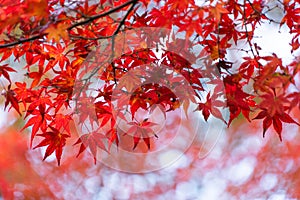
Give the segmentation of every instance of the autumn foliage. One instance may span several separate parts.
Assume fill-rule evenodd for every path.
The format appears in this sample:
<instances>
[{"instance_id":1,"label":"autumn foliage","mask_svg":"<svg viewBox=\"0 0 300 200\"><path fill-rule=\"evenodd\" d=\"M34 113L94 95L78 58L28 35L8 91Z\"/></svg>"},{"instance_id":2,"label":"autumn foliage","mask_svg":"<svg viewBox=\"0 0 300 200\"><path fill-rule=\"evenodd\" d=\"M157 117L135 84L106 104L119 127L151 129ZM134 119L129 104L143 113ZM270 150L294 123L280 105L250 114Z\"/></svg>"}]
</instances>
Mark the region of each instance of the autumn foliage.
<instances>
[{"instance_id":1,"label":"autumn foliage","mask_svg":"<svg viewBox=\"0 0 300 200\"><path fill-rule=\"evenodd\" d=\"M158 137L153 127L158 123L150 121L146 116L137 116L140 109L150 114L155 107L165 114L182 108L188 117L189 107L193 104L197 105L193 112L199 112L207 122L212 117L222 120L229 128L236 118L243 117L250 122L257 119L262 123L263 135L276 132L280 140L284 140L283 123L299 124L292 113L300 108L299 73L299 43L300 1L276 1L272 5L265 1L251 0L237 1L180 1L168 0L163 2L158 0L151 1L143 0L98 1L32 0L22 1L0 0L0 76L3 87L4 108L15 110L26 122L22 130L31 129L31 146L36 138L40 138L38 143L33 148L46 147L45 159L54 152L59 166L64 148L74 132L77 125L84 128L88 121L94 129L78 136L74 148L79 148L78 156L88 147L96 160L98 149L109 152L111 145L119 145L120 138L126 135L132 138L132 150L142 142L151 150L152 139ZM277 23L279 27L287 26L292 36L290 43L290 50L295 59L286 64L273 51L268 55L261 53L265 47L253 41L256 29L262 23ZM151 32L145 30L134 32L141 35L130 35L133 48L126 44L122 50L118 38L127 32L147 27ZM119 129L117 118L127 121L127 133ZM238 51L242 55L238 61L229 59L232 51ZM277 9L283 12L283 19L272 18L272 12ZM92 96L89 92L96 79L102 83L94 89ZM171 36L160 34L159 29L173 30ZM206 83L214 86L214 90L206 91L204 80L209 79ZM160 39L167 36L173 39L171 43L164 43ZM14 68L13 61L23 64L22 69ZM202 49L196 54L191 48ZM195 64L198 59L202 60L201 66ZM224 111L229 111L229 117L224 116ZM12 78L16 73L20 79ZM172 49L180 48L175 54ZM189 89L181 90L186 85ZM105 41L109 43L101 47ZM91 60L98 62L87 62Z\"/></svg>"},{"instance_id":2,"label":"autumn foliage","mask_svg":"<svg viewBox=\"0 0 300 200\"><path fill-rule=\"evenodd\" d=\"M217 171L238 163L263 163L256 166L246 181L237 183L232 180L228 181L224 191L232 195L256 198L283 190L291 197L299 198L299 136L293 134L298 132L300 101L299 79L300 63L299 57L300 15L300 0L274 0L270 1L254 0L193 1L189 0L118 0L83 1L61 0L28 0L22 1L0 0L0 80L2 91L0 99L4 105L4 110L11 110L22 119L20 133L10 129L0 136L0 194L7 198L17 197L15 191L22 191L23 197L76 198L75 194L63 195L64 185L60 179L63 173L72 183L72 169L91 178L100 174L104 169L86 172L85 168L93 168L90 160L86 161L82 156L87 151L91 152L95 163L104 155L109 155L116 150L121 157L132 152L150 154L173 139L178 126L183 126L186 133L183 137L186 141L190 140L201 120L207 124L219 121L228 128L227 142L220 160L210 156L205 162L194 159L202 153L204 158L210 150L210 146L203 149L197 138L185 156L192 160L184 169L178 168L172 179L173 183L182 182L211 173L224 173ZM259 27L270 23L280 32L286 29L291 37L289 53L292 59L287 60L257 41ZM43 160L55 155L59 169L44 162L46 167L42 170L34 169L37 159L26 154L26 140L20 134L30 132L29 147L35 149L44 149ZM150 199L178 186L161 181L160 186L149 186L153 192L132 192L128 198L135 199L145 196ZM136 166L132 171L143 167L141 163L146 162L144 157L133 161L121 159L119 165L132 161ZM272 187L264 185L263 177L268 175L277 181ZM90 190L78 184L74 189L91 198ZM261 133L259 142L253 142L257 129ZM14 185L14 178L25 185ZM50 188L47 183L53 183L60 186ZM158 178L165 178L162 172L158 172ZM198 122L192 117L196 114L200 117ZM265 191L256 191L259 184ZM80 162L72 162L75 155ZM37 193L31 189L39 185ZM273 36L266 33L261 38ZM263 141L262 137L272 138Z\"/></svg>"}]
</instances>

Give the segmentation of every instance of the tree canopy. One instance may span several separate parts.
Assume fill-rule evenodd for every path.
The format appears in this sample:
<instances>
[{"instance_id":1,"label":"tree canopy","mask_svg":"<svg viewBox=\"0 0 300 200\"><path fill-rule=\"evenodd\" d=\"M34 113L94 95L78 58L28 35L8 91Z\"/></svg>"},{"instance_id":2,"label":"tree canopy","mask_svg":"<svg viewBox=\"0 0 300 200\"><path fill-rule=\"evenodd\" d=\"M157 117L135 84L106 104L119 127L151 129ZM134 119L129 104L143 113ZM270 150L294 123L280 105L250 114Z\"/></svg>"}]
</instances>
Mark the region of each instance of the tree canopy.
<instances>
[{"instance_id":1,"label":"tree canopy","mask_svg":"<svg viewBox=\"0 0 300 200\"><path fill-rule=\"evenodd\" d=\"M34 148L46 146L45 159L54 152L59 166L64 147L77 127L81 133L75 144L80 144L78 156L88 147L96 160L98 149L109 152L112 145L118 145L122 137L131 137L133 151L142 141L149 150L154 138L158 137L155 128L159 124L150 120L147 116L157 110L167 119L170 113L182 108L186 118L192 112L199 112L205 121L216 117L229 127L236 118L242 117L250 121L261 120L263 136L273 127L280 140L284 139L282 132L283 123L299 124L295 116L300 107L299 77L299 27L300 1L265 1L255 0L231 1L200 1L121 0L117 1L107 0L96 1L34 0L20 1L2 0L0 11L0 76L3 89L2 96L5 100L5 108L13 109L26 120L23 130L30 128L31 136L31 145L37 137L42 139ZM294 59L286 63L274 52L264 53L264 47L255 41L256 30L264 24L277 24L279 32L283 27L287 28L292 37L290 44L290 51ZM19 63L23 67L17 69L13 63ZM241 55L235 60L233 54Z\"/></svg>"},{"instance_id":2,"label":"tree canopy","mask_svg":"<svg viewBox=\"0 0 300 200\"><path fill-rule=\"evenodd\" d=\"M203 180L227 192L225 198L271 196L273 192L283 191L285 197L299 198L299 130L300 89L299 75L300 0L222 0L218 1L208 0L99 0L28 0L22 1L0 0L0 79L4 109L16 114L15 118L22 119L20 131L30 133L30 148L44 149L43 160L54 155L59 167L51 166L44 162L45 168L39 170L33 169L41 163L35 157L25 155L26 143L20 133L10 129L0 137L0 177L1 195L7 198L17 198L21 190L23 197L71 198L73 194L65 194L61 191L69 188L59 179L67 176L68 187L81 194L91 195L91 189L82 185L84 173L90 179L107 168L91 171L90 160L86 162L82 156L87 150L92 154L95 164L98 160L113 168L128 172L151 172L165 167L178 157L169 154L166 159L164 148L176 148L188 161L186 166L177 168L168 175L158 171L155 176L159 183L153 185L149 178L145 190L139 191L132 185L120 181L120 187L130 187L131 194L127 198L153 198L181 187L191 189L199 186L186 181L202 176ZM276 52L281 41L274 39L271 47L264 45L263 40L274 37L272 33L259 31L266 26L272 26L279 34L288 33L288 59ZM221 176L237 174L236 165L252 167L249 173L236 180L232 177L227 177L226 187L215 177L216 182L209 182L211 172ZM228 128L222 156L215 153L204 162L200 158L206 158L224 127ZM72 186L73 169L81 174L77 186ZM194 193L185 194L183 198L195 198ZM26 185L12 184L15 178ZM116 191L111 189L112 196L118 198ZM50 182L62 187L48 187ZM136 184L141 183L132 177L131 181ZM79 162L72 162L77 154ZM263 133L256 138L257 132ZM22 174L20 169L29 173ZM172 180L173 184L163 181ZM179 182L187 184L175 185ZM37 191L30 189L38 187ZM261 138L268 137L268 141Z\"/></svg>"}]
</instances>

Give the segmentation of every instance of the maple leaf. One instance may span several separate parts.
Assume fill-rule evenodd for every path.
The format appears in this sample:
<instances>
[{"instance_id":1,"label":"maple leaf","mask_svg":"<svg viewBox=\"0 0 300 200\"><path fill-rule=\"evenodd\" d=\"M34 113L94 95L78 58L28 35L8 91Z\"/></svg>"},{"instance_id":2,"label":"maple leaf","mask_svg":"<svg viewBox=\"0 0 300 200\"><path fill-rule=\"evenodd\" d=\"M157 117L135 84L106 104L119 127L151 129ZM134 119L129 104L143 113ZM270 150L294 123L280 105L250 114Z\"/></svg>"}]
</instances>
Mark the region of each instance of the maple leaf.
<instances>
[{"instance_id":1,"label":"maple leaf","mask_svg":"<svg viewBox=\"0 0 300 200\"><path fill-rule=\"evenodd\" d=\"M268 93L261 95L262 101L260 102L259 106L261 109L265 109L269 114L272 118L276 113L282 114L287 108L290 103L288 99L286 98L284 94L279 95L275 95L274 92L268 92Z\"/></svg>"},{"instance_id":2,"label":"maple leaf","mask_svg":"<svg viewBox=\"0 0 300 200\"><path fill-rule=\"evenodd\" d=\"M149 14L148 18L150 18L151 19L150 24L151 27L162 27L171 28L172 23L171 22L171 17L167 15L170 15L169 11L168 13L164 13L164 12L159 10L156 8L155 8L150 11Z\"/></svg>"},{"instance_id":3,"label":"maple leaf","mask_svg":"<svg viewBox=\"0 0 300 200\"><path fill-rule=\"evenodd\" d=\"M65 146L66 142L66 138L71 137L67 134L64 134L62 133L57 129L50 126L48 127L52 130L41 134L38 134L38 136L41 136L45 138L37 145L33 148L35 149L39 147L48 146L46 149L46 151L43 160L44 160L49 156L55 151L55 155L59 166L60 164L60 163L63 147Z\"/></svg>"},{"instance_id":4,"label":"maple leaf","mask_svg":"<svg viewBox=\"0 0 300 200\"><path fill-rule=\"evenodd\" d=\"M286 97L282 95L278 96L276 96L272 93L268 93L261 96L263 100L259 105L259 107L263 110L253 119L263 119L264 117L263 124L263 138L265 135L265 133L271 125L273 122L273 126L278 135L280 139L281 142L282 140L282 122L289 123L294 123L300 126L300 124L293 119L290 115L285 112L289 107L288 104L290 103Z\"/></svg>"},{"instance_id":5,"label":"maple leaf","mask_svg":"<svg viewBox=\"0 0 300 200\"><path fill-rule=\"evenodd\" d=\"M58 63L62 72L62 74L65 74L65 76L71 76L70 68L67 68L64 72L63 67L64 69L65 65L69 66L70 63L68 58L64 52L66 48L67 47L60 44L61 43L56 43L56 46L52 45L45 44L43 45L48 51L49 61L46 67L45 66L45 71L48 71L49 69L53 69L54 66ZM61 72L54 71L59 74Z\"/></svg>"},{"instance_id":6,"label":"maple leaf","mask_svg":"<svg viewBox=\"0 0 300 200\"><path fill-rule=\"evenodd\" d=\"M164 109L166 112L174 110L180 107L180 103L177 96L167 87L156 84L154 84L154 88L153 88L144 94L144 98L149 102L151 107L154 104L158 104L164 107Z\"/></svg>"},{"instance_id":7,"label":"maple leaf","mask_svg":"<svg viewBox=\"0 0 300 200\"><path fill-rule=\"evenodd\" d=\"M211 10L210 10L217 22L219 22L221 18L222 14L224 14L229 13L227 9L223 7L224 6L220 3L217 3L215 7L211 7Z\"/></svg>"},{"instance_id":8,"label":"maple leaf","mask_svg":"<svg viewBox=\"0 0 300 200\"><path fill-rule=\"evenodd\" d=\"M30 115L36 110L43 116L45 115L47 111L53 107L54 105L49 97L50 96L41 97L39 93L38 96L40 98L33 99L33 100L28 107L26 114L24 118L25 118ZM46 108L48 105L49 107L46 110Z\"/></svg>"},{"instance_id":9,"label":"maple leaf","mask_svg":"<svg viewBox=\"0 0 300 200\"><path fill-rule=\"evenodd\" d=\"M224 119L221 112L220 111L217 107L222 107L226 105L225 102L223 102L219 100L218 101L214 95L210 96L211 95L210 92L209 92L206 98L206 102L204 103L198 103L198 108L194 111L198 110L203 112L202 113L204 117L205 121L207 121L210 115L211 114L217 118L221 120L226 123L227 123Z\"/></svg>"},{"instance_id":10,"label":"maple leaf","mask_svg":"<svg viewBox=\"0 0 300 200\"><path fill-rule=\"evenodd\" d=\"M174 9L178 9L183 11L183 10L187 9L190 4L194 2L190 2L189 0L178 1L176 0L173 0L169 1L169 2L171 6L172 11Z\"/></svg>"},{"instance_id":11,"label":"maple leaf","mask_svg":"<svg viewBox=\"0 0 300 200\"><path fill-rule=\"evenodd\" d=\"M286 88L290 85L289 84L294 82L292 75L289 74L289 70L285 67L283 66L282 59L278 58L276 54L273 54L273 56L266 56L261 58L266 61L267 61L267 64L259 71L259 75L255 76L255 81L253 87L255 91L269 92L272 91L277 88L281 91L281 88Z\"/></svg>"},{"instance_id":12,"label":"maple leaf","mask_svg":"<svg viewBox=\"0 0 300 200\"><path fill-rule=\"evenodd\" d=\"M49 13L48 6L48 1L46 0L29 0L29 2L25 5L27 6L25 10L26 10L27 13L31 13L33 15L41 18L45 17L45 18L47 17Z\"/></svg>"},{"instance_id":13,"label":"maple leaf","mask_svg":"<svg viewBox=\"0 0 300 200\"><path fill-rule=\"evenodd\" d=\"M23 105L26 110L26 107L27 103L31 103L34 99L38 98L39 96L37 91L34 91L30 89L27 89L27 84L25 83L16 82L15 85L17 86L14 90L15 93L17 98Z\"/></svg>"},{"instance_id":14,"label":"maple leaf","mask_svg":"<svg viewBox=\"0 0 300 200\"><path fill-rule=\"evenodd\" d=\"M97 5L98 4L93 5L89 5L89 2L87 1L85 1L84 5L79 7L79 12L80 10L81 14L83 14L87 16L94 15L96 13Z\"/></svg>"},{"instance_id":15,"label":"maple leaf","mask_svg":"<svg viewBox=\"0 0 300 200\"><path fill-rule=\"evenodd\" d=\"M201 78L203 78L200 72L196 69L191 68L193 69L182 70L181 73L191 85L192 85L193 89L202 91L203 89L202 85L200 81Z\"/></svg>"},{"instance_id":16,"label":"maple leaf","mask_svg":"<svg viewBox=\"0 0 300 200\"><path fill-rule=\"evenodd\" d=\"M101 89L99 89L97 90L98 94L95 98L96 99L101 97L104 98L105 101L110 102L112 99L113 88L115 85L113 84L111 85L106 85Z\"/></svg>"},{"instance_id":17,"label":"maple leaf","mask_svg":"<svg viewBox=\"0 0 300 200\"><path fill-rule=\"evenodd\" d=\"M158 137L154 132L151 127L152 127L158 124L151 122L148 121L148 117L141 122L130 122L127 124L132 125L127 132L126 135L132 135L134 143L133 148L134 149L136 148L141 138L144 142L147 146L149 150L150 148L150 137L154 135L156 137Z\"/></svg>"},{"instance_id":18,"label":"maple leaf","mask_svg":"<svg viewBox=\"0 0 300 200\"><path fill-rule=\"evenodd\" d=\"M59 113L60 114L55 114L54 120L51 122L50 126L54 127L55 125L56 129L61 130L61 129L65 131L70 135L71 133L70 127L70 123L72 120L72 119L71 115L67 115Z\"/></svg>"},{"instance_id":19,"label":"maple leaf","mask_svg":"<svg viewBox=\"0 0 300 200\"><path fill-rule=\"evenodd\" d=\"M228 127L231 124L232 120L236 118L241 112L247 120L250 121L249 117L250 109L251 107L255 107L257 105L256 104L253 100L254 96L246 93L242 90L242 85L238 84L241 80L241 75L240 74L236 74L225 77L224 81L226 94L227 105L229 108L230 114L230 118L228 123Z\"/></svg>"},{"instance_id":20,"label":"maple leaf","mask_svg":"<svg viewBox=\"0 0 300 200\"><path fill-rule=\"evenodd\" d=\"M107 122L113 118L112 113L112 111L110 105L104 105L107 103L103 102L99 102L101 101L94 103L95 107L95 113L97 117L97 119L101 119L102 120L100 126L100 127L104 126Z\"/></svg>"},{"instance_id":21,"label":"maple leaf","mask_svg":"<svg viewBox=\"0 0 300 200\"><path fill-rule=\"evenodd\" d=\"M292 120L291 116L284 112L282 113L275 113L272 117L266 110L262 110L255 118L252 119L263 119L264 117L263 124L263 137L264 137L266 132L273 122L273 126L279 137L280 141L282 141L282 134L281 136L282 130L282 122L289 123L293 123L298 125L299 127L300 125L300 124L293 119Z\"/></svg>"},{"instance_id":22,"label":"maple leaf","mask_svg":"<svg viewBox=\"0 0 300 200\"><path fill-rule=\"evenodd\" d=\"M67 29L68 29L69 25L67 24L60 23L58 24L51 24L45 31L45 33L48 33L48 35L47 37L49 41L53 40L58 43L61 40L59 39L68 40L69 37Z\"/></svg>"},{"instance_id":23,"label":"maple leaf","mask_svg":"<svg viewBox=\"0 0 300 200\"><path fill-rule=\"evenodd\" d=\"M16 95L14 91L12 90L11 89L11 85L9 85L7 90L3 92L2 91L2 95L4 95L6 99L4 107L5 110L6 108L10 102L11 106L12 107L18 112L21 117L22 113L21 115L19 108L18 99L17 100Z\"/></svg>"},{"instance_id":24,"label":"maple leaf","mask_svg":"<svg viewBox=\"0 0 300 200\"><path fill-rule=\"evenodd\" d=\"M102 140L106 139L106 136L96 131L93 131L93 132L86 134L82 135L74 144L74 145L81 144L80 147L77 157L84 151L85 151L88 146L94 158L94 161L96 165L97 155L97 148L99 148L106 151L107 152L106 148Z\"/></svg>"},{"instance_id":25,"label":"maple leaf","mask_svg":"<svg viewBox=\"0 0 300 200\"><path fill-rule=\"evenodd\" d=\"M138 87L136 86L139 86L141 82L140 78L144 72L143 71L139 69L135 69L134 72L129 71L129 72L125 73L127 74L123 76L119 83L118 87L120 88L124 87L128 92L134 92L132 91Z\"/></svg>"},{"instance_id":26,"label":"maple leaf","mask_svg":"<svg viewBox=\"0 0 300 200\"><path fill-rule=\"evenodd\" d=\"M33 126L32 129L31 134L30 147L32 147L32 144L33 140L37 133L39 129L43 132L46 132L48 125L47 125L49 120L50 121L52 120L52 116L48 113L48 111L50 107L47 109L46 110L46 105L47 104L43 103L48 101L41 98L41 100L33 103L28 107L27 112L25 116L25 118L30 115L32 115L34 116L30 118L21 130L22 131L31 126Z\"/></svg>"},{"instance_id":27,"label":"maple leaf","mask_svg":"<svg viewBox=\"0 0 300 200\"><path fill-rule=\"evenodd\" d=\"M218 45L214 45L216 46L212 46L210 50L211 54L211 58L214 60L218 59L220 57L219 52L220 52L219 47Z\"/></svg>"},{"instance_id":28,"label":"maple leaf","mask_svg":"<svg viewBox=\"0 0 300 200\"><path fill-rule=\"evenodd\" d=\"M57 94L58 95L56 99L55 98L56 102L57 100L56 113L64 104L66 108L70 106L68 101L72 99L73 91L74 91L75 79L73 76L74 75L72 72L64 71L62 72L60 72L58 76L55 77L45 85L50 85L54 88L53 90L49 90L49 93L52 92Z\"/></svg>"},{"instance_id":29,"label":"maple leaf","mask_svg":"<svg viewBox=\"0 0 300 200\"><path fill-rule=\"evenodd\" d=\"M79 124L83 124L87 118L90 122L90 124L93 124L93 122L98 122L96 113L95 112L94 98L88 97L87 97L85 93L83 96L77 98L78 103L76 105L76 112L80 112L79 119Z\"/></svg>"},{"instance_id":30,"label":"maple leaf","mask_svg":"<svg viewBox=\"0 0 300 200\"><path fill-rule=\"evenodd\" d=\"M117 131L115 128L113 128L106 133L106 137L108 138L108 149L109 151L111 147L114 142L115 142L115 143L118 147L119 143L119 139Z\"/></svg>"},{"instance_id":31,"label":"maple leaf","mask_svg":"<svg viewBox=\"0 0 300 200\"><path fill-rule=\"evenodd\" d=\"M239 72L242 74L244 78L249 79L250 79L254 72L255 68L259 69L262 65L258 60L258 58L244 57L243 58L245 61L241 64L239 68Z\"/></svg>"},{"instance_id":32,"label":"maple leaf","mask_svg":"<svg viewBox=\"0 0 300 200\"><path fill-rule=\"evenodd\" d=\"M290 5L285 7L286 11L285 15L282 19L280 23L280 26L282 26L285 22L289 28L292 29L294 24L297 23L295 24L299 23L299 20L298 21L295 19L299 19L299 18L300 14L300 8L295 8L296 1L295 3L294 1L294 3Z\"/></svg>"},{"instance_id":33,"label":"maple leaf","mask_svg":"<svg viewBox=\"0 0 300 200\"><path fill-rule=\"evenodd\" d=\"M0 61L3 61L7 59L11 56L13 52L12 49L3 49L1 50L0 51L1 55L2 54Z\"/></svg>"},{"instance_id":34,"label":"maple leaf","mask_svg":"<svg viewBox=\"0 0 300 200\"><path fill-rule=\"evenodd\" d=\"M144 109L145 110L147 109L147 105L146 101L143 97L143 92L141 87L140 87L131 95L129 103L130 105L130 109L132 116L132 120L134 117L134 115L136 111L140 108Z\"/></svg>"},{"instance_id":35,"label":"maple leaf","mask_svg":"<svg viewBox=\"0 0 300 200\"><path fill-rule=\"evenodd\" d=\"M33 79L31 86L31 88L33 88L38 85L43 75L44 75L43 66L39 65L39 70L36 72L31 72L26 74L29 78Z\"/></svg>"},{"instance_id":36,"label":"maple leaf","mask_svg":"<svg viewBox=\"0 0 300 200\"><path fill-rule=\"evenodd\" d=\"M3 76L11 83L10 77L8 72L16 72L15 70L10 67L8 67L8 64L7 64L0 66L0 77Z\"/></svg>"}]
</instances>

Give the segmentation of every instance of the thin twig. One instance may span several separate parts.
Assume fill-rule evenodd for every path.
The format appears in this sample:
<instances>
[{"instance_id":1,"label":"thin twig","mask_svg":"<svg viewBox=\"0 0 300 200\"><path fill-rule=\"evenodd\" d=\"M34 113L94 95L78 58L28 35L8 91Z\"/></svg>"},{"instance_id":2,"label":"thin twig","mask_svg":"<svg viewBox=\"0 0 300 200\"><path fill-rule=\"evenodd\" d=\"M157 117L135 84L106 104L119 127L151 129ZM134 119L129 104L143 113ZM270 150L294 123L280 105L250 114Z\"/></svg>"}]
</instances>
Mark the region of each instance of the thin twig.
<instances>
[{"instance_id":1,"label":"thin twig","mask_svg":"<svg viewBox=\"0 0 300 200\"><path fill-rule=\"evenodd\" d=\"M246 1L248 0L244 0L244 3L243 8L244 6L243 17L244 22L246 37L247 37L247 41L249 45L251 52L254 58L256 57L256 56L253 49L251 41L249 37L250 37L249 34L247 26L246 10Z\"/></svg>"},{"instance_id":2,"label":"thin twig","mask_svg":"<svg viewBox=\"0 0 300 200\"><path fill-rule=\"evenodd\" d=\"M134 7L137 2L137 0L133 0L132 3L131 7L128 10L119 24L117 28L114 32L112 36L112 54L111 58L114 59L114 53L115 41L115 37L119 32L121 29L121 28L124 24L126 19L132 11ZM112 62L113 71L114 81L117 86L116 71L116 67L113 62L113 59Z\"/></svg>"},{"instance_id":3,"label":"thin twig","mask_svg":"<svg viewBox=\"0 0 300 200\"><path fill-rule=\"evenodd\" d=\"M74 24L67 28L68 31L69 29L69 31L74 28L81 25L87 24L97 19L104 17L113 13L131 4L134 4L138 1L136 0L133 0L129 1L108 11L107 12L92 16L87 19L80 22Z\"/></svg>"},{"instance_id":4,"label":"thin twig","mask_svg":"<svg viewBox=\"0 0 300 200\"><path fill-rule=\"evenodd\" d=\"M48 34L43 33L45 34L37 35L27 38L23 39L20 39L17 41L5 44L0 45L0 49L3 48L5 48L13 46L27 42L35 40L40 38Z\"/></svg>"}]
</instances>

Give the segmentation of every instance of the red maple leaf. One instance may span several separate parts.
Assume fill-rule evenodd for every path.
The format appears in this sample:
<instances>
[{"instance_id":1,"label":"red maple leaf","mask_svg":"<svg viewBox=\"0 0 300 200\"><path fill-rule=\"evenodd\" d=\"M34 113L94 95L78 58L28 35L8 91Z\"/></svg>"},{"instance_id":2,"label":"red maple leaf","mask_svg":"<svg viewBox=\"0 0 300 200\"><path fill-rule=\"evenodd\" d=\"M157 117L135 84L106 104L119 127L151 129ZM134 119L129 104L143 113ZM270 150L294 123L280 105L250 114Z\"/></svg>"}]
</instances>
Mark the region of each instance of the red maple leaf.
<instances>
[{"instance_id":1,"label":"red maple leaf","mask_svg":"<svg viewBox=\"0 0 300 200\"><path fill-rule=\"evenodd\" d=\"M10 77L8 72L16 72L15 70L10 67L8 67L8 64L7 64L0 66L0 78L2 75L11 83Z\"/></svg>"},{"instance_id":2,"label":"red maple leaf","mask_svg":"<svg viewBox=\"0 0 300 200\"><path fill-rule=\"evenodd\" d=\"M300 124L293 119L290 115L286 113L286 110L288 110L289 106L286 106L290 103L287 98L283 95L276 96L272 93L271 92L261 96L263 99L259 106L262 110L254 119L263 119L264 117L263 124L263 138L265 135L265 133L271 125L273 122L273 126L278 135L280 139L281 142L282 140L282 122L289 123L294 123L300 126Z\"/></svg>"},{"instance_id":3,"label":"red maple leaf","mask_svg":"<svg viewBox=\"0 0 300 200\"><path fill-rule=\"evenodd\" d=\"M144 142L147 146L149 150L150 148L150 137L154 135L156 137L158 137L154 132L151 127L152 127L158 124L151 122L148 121L148 117L141 122L142 123L136 122L129 122L128 124L133 126L131 127L130 127L126 134L129 135L133 135L133 139L134 143L133 148L134 150L136 148L141 138Z\"/></svg>"},{"instance_id":4,"label":"red maple leaf","mask_svg":"<svg viewBox=\"0 0 300 200\"><path fill-rule=\"evenodd\" d=\"M47 122L51 120L52 118L51 116L45 108L46 107L45 104L40 104L36 109L30 110L30 115L32 115L34 116L30 118L24 126L21 131L25 129L30 126L34 126L32 128L31 135L30 148L32 145L32 143L35 136L39 129L43 132L45 132L47 129ZM29 115L28 108L25 118Z\"/></svg>"},{"instance_id":5,"label":"red maple leaf","mask_svg":"<svg viewBox=\"0 0 300 200\"><path fill-rule=\"evenodd\" d=\"M98 132L94 131L93 132L86 134L82 135L74 144L74 145L79 144L81 143L79 151L77 155L77 157L84 151L85 151L88 146L94 158L94 161L96 165L97 155L97 148L107 151L105 146L103 142L103 139L106 139L106 136Z\"/></svg>"},{"instance_id":6,"label":"red maple leaf","mask_svg":"<svg viewBox=\"0 0 300 200\"><path fill-rule=\"evenodd\" d=\"M66 138L71 137L67 134L64 134L62 133L57 129L50 126L48 127L52 130L38 135L44 137L44 138L38 145L34 147L34 149L40 147L44 146L48 146L45 153L43 160L44 160L49 156L55 151L55 155L59 166L60 164L61 157L62 153L62 150L66 143Z\"/></svg>"},{"instance_id":7,"label":"red maple leaf","mask_svg":"<svg viewBox=\"0 0 300 200\"><path fill-rule=\"evenodd\" d=\"M223 117L222 114L218 108L222 107L226 105L225 102L218 100L217 99L213 94L211 97L209 92L206 98L206 102L204 103L198 103L198 108L194 111L198 110L203 112L202 113L204 117L205 121L207 121L210 115L211 114L217 118L222 120L222 121L226 123L226 122Z\"/></svg>"},{"instance_id":8,"label":"red maple leaf","mask_svg":"<svg viewBox=\"0 0 300 200\"><path fill-rule=\"evenodd\" d=\"M242 88L242 83L240 83L241 77L238 73L233 75L228 76L224 79L227 102L227 106L229 107L230 114L230 118L228 123L228 127L231 124L232 120L236 118L241 112L247 120L250 121L249 117L250 109L250 108L255 106L256 104L253 100L254 96L249 94L245 93Z\"/></svg>"},{"instance_id":9,"label":"red maple leaf","mask_svg":"<svg viewBox=\"0 0 300 200\"><path fill-rule=\"evenodd\" d=\"M6 99L4 108L5 110L9 103L11 104L11 108L12 106L19 114L21 117L21 113L20 113L18 101L15 95L15 92L9 88L11 88L11 84L10 86L9 84L8 89L9 90L2 92L2 95L4 95Z\"/></svg>"}]
</instances>

